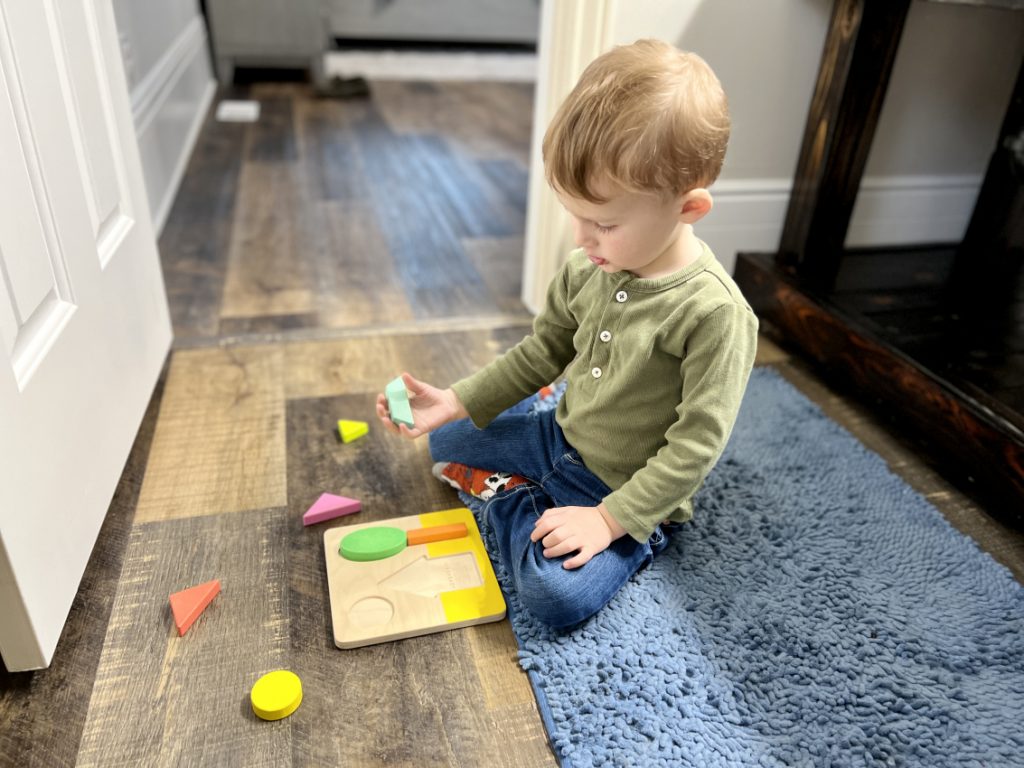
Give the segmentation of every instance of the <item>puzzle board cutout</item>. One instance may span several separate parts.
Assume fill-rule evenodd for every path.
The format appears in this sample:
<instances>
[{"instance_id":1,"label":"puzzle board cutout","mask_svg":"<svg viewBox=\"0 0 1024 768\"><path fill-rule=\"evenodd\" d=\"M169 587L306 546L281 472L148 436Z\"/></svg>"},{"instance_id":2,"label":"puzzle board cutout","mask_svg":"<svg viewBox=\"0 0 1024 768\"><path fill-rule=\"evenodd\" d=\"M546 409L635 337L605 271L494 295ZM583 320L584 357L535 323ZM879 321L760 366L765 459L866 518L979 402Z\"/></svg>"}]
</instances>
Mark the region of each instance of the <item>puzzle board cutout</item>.
<instances>
[{"instance_id":1,"label":"puzzle board cutout","mask_svg":"<svg viewBox=\"0 0 1024 768\"><path fill-rule=\"evenodd\" d=\"M347 649L500 620L505 616L506 606L472 513L466 507L330 529L324 532L324 541L334 638L337 647ZM339 545L344 537L360 529L387 526L408 530L464 522L468 533L465 537L406 547L395 555L379 560L364 562L349 560L339 554Z\"/></svg>"}]
</instances>

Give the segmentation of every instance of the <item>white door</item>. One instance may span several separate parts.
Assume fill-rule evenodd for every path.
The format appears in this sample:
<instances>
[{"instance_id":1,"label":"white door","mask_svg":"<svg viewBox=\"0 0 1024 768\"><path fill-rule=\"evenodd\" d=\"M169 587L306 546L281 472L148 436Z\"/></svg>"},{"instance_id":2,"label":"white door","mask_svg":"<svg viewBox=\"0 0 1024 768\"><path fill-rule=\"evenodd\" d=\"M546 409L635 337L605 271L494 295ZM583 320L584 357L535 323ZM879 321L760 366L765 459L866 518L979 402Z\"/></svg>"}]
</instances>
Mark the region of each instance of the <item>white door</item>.
<instances>
[{"instance_id":1,"label":"white door","mask_svg":"<svg viewBox=\"0 0 1024 768\"><path fill-rule=\"evenodd\" d=\"M9 671L48 666L170 343L169 318L110 0L0 0L0 653Z\"/></svg>"}]
</instances>

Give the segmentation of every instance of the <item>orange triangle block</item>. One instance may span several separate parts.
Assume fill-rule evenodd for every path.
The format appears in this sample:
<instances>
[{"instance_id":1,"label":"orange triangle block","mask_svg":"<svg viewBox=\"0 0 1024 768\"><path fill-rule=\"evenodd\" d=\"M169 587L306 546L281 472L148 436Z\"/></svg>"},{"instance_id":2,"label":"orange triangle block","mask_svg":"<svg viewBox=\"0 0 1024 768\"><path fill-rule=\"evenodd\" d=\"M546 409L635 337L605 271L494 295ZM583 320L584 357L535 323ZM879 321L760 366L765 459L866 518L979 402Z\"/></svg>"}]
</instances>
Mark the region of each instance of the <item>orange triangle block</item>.
<instances>
[{"instance_id":1,"label":"orange triangle block","mask_svg":"<svg viewBox=\"0 0 1024 768\"><path fill-rule=\"evenodd\" d=\"M221 589L219 580L214 580L170 595L170 601L175 623L179 632L179 636L183 636Z\"/></svg>"}]
</instances>

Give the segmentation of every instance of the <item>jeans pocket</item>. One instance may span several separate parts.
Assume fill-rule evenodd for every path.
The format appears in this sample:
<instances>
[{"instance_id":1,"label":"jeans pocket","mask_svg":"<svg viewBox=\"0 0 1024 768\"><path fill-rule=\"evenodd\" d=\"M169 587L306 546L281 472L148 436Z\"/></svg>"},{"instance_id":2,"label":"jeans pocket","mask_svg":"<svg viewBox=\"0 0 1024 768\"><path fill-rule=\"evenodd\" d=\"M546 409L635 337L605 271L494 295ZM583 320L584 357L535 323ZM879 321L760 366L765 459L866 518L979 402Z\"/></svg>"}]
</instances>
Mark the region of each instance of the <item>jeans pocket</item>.
<instances>
[{"instance_id":1,"label":"jeans pocket","mask_svg":"<svg viewBox=\"0 0 1024 768\"><path fill-rule=\"evenodd\" d=\"M586 467L577 451L574 449L563 454L563 458L567 461L579 467Z\"/></svg>"},{"instance_id":2,"label":"jeans pocket","mask_svg":"<svg viewBox=\"0 0 1024 768\"><path fill-rule=\"evenodd\" d=\"M561 506L577 505L582 506L597 506L612 490L587 467L576 450L571 448L559 456L550 473L542 480L542 485L552 498L558 500Z\"/></svg>"}]
</instances>

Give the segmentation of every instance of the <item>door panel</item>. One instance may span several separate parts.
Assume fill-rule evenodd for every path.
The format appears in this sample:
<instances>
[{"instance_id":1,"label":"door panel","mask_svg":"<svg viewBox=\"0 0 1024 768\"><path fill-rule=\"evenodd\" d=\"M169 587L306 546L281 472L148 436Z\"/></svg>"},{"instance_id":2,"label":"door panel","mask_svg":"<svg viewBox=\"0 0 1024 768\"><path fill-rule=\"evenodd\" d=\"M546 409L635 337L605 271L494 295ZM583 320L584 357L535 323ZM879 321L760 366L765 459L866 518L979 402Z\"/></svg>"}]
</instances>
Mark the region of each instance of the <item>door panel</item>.
<instances>
[{"instance_id":1,"label":"door panel","mask_svg":"<svg viewBox=\"0 0 1024 768\"><path fill-rule=\"evenodd\" d=\"M110 0L77 0L73 2L0 0L0 233L0 494L0 654L9 670L39 668L49 662L170 343L170 326L153 230L146 200Z\"/></svg>"},{"instance_id":2,"label":"door panel","mask_svg":"<svg viewBox=\"0 0 1024 768\"><path fill-rule=\"evenodd\" d=\"M63 323L73 312L73 306L69 301L70 285L43 182L38 149L31 128L9 30L0 27L0 145L4 150L0 157L0 209L4 212L0 222L0 238L6 305L0 312L4 318L4 342L19 389L23 389L36 365L54 341Z\"/></svg>"},{"instance_id":3,"label":"door panel","mask_svg":"<svg viewBox=\"0 0 1024 768\"><path fill-rule=\"evenodd\" d=\"M77 140L75 148L86 194L86 201L97 245L101 265L105 266L116 251L133 216L123 165L118 147L119 143L108 84L102 73L103 52L100 46L96 18L90 5L79 3L63 3L59 6L56 22L61 34L63 61L89 61L95 65L90 69L66 68L71 82L64 84L67 91L65 101L69 106Z\"/></svg>"}]
</instances>

